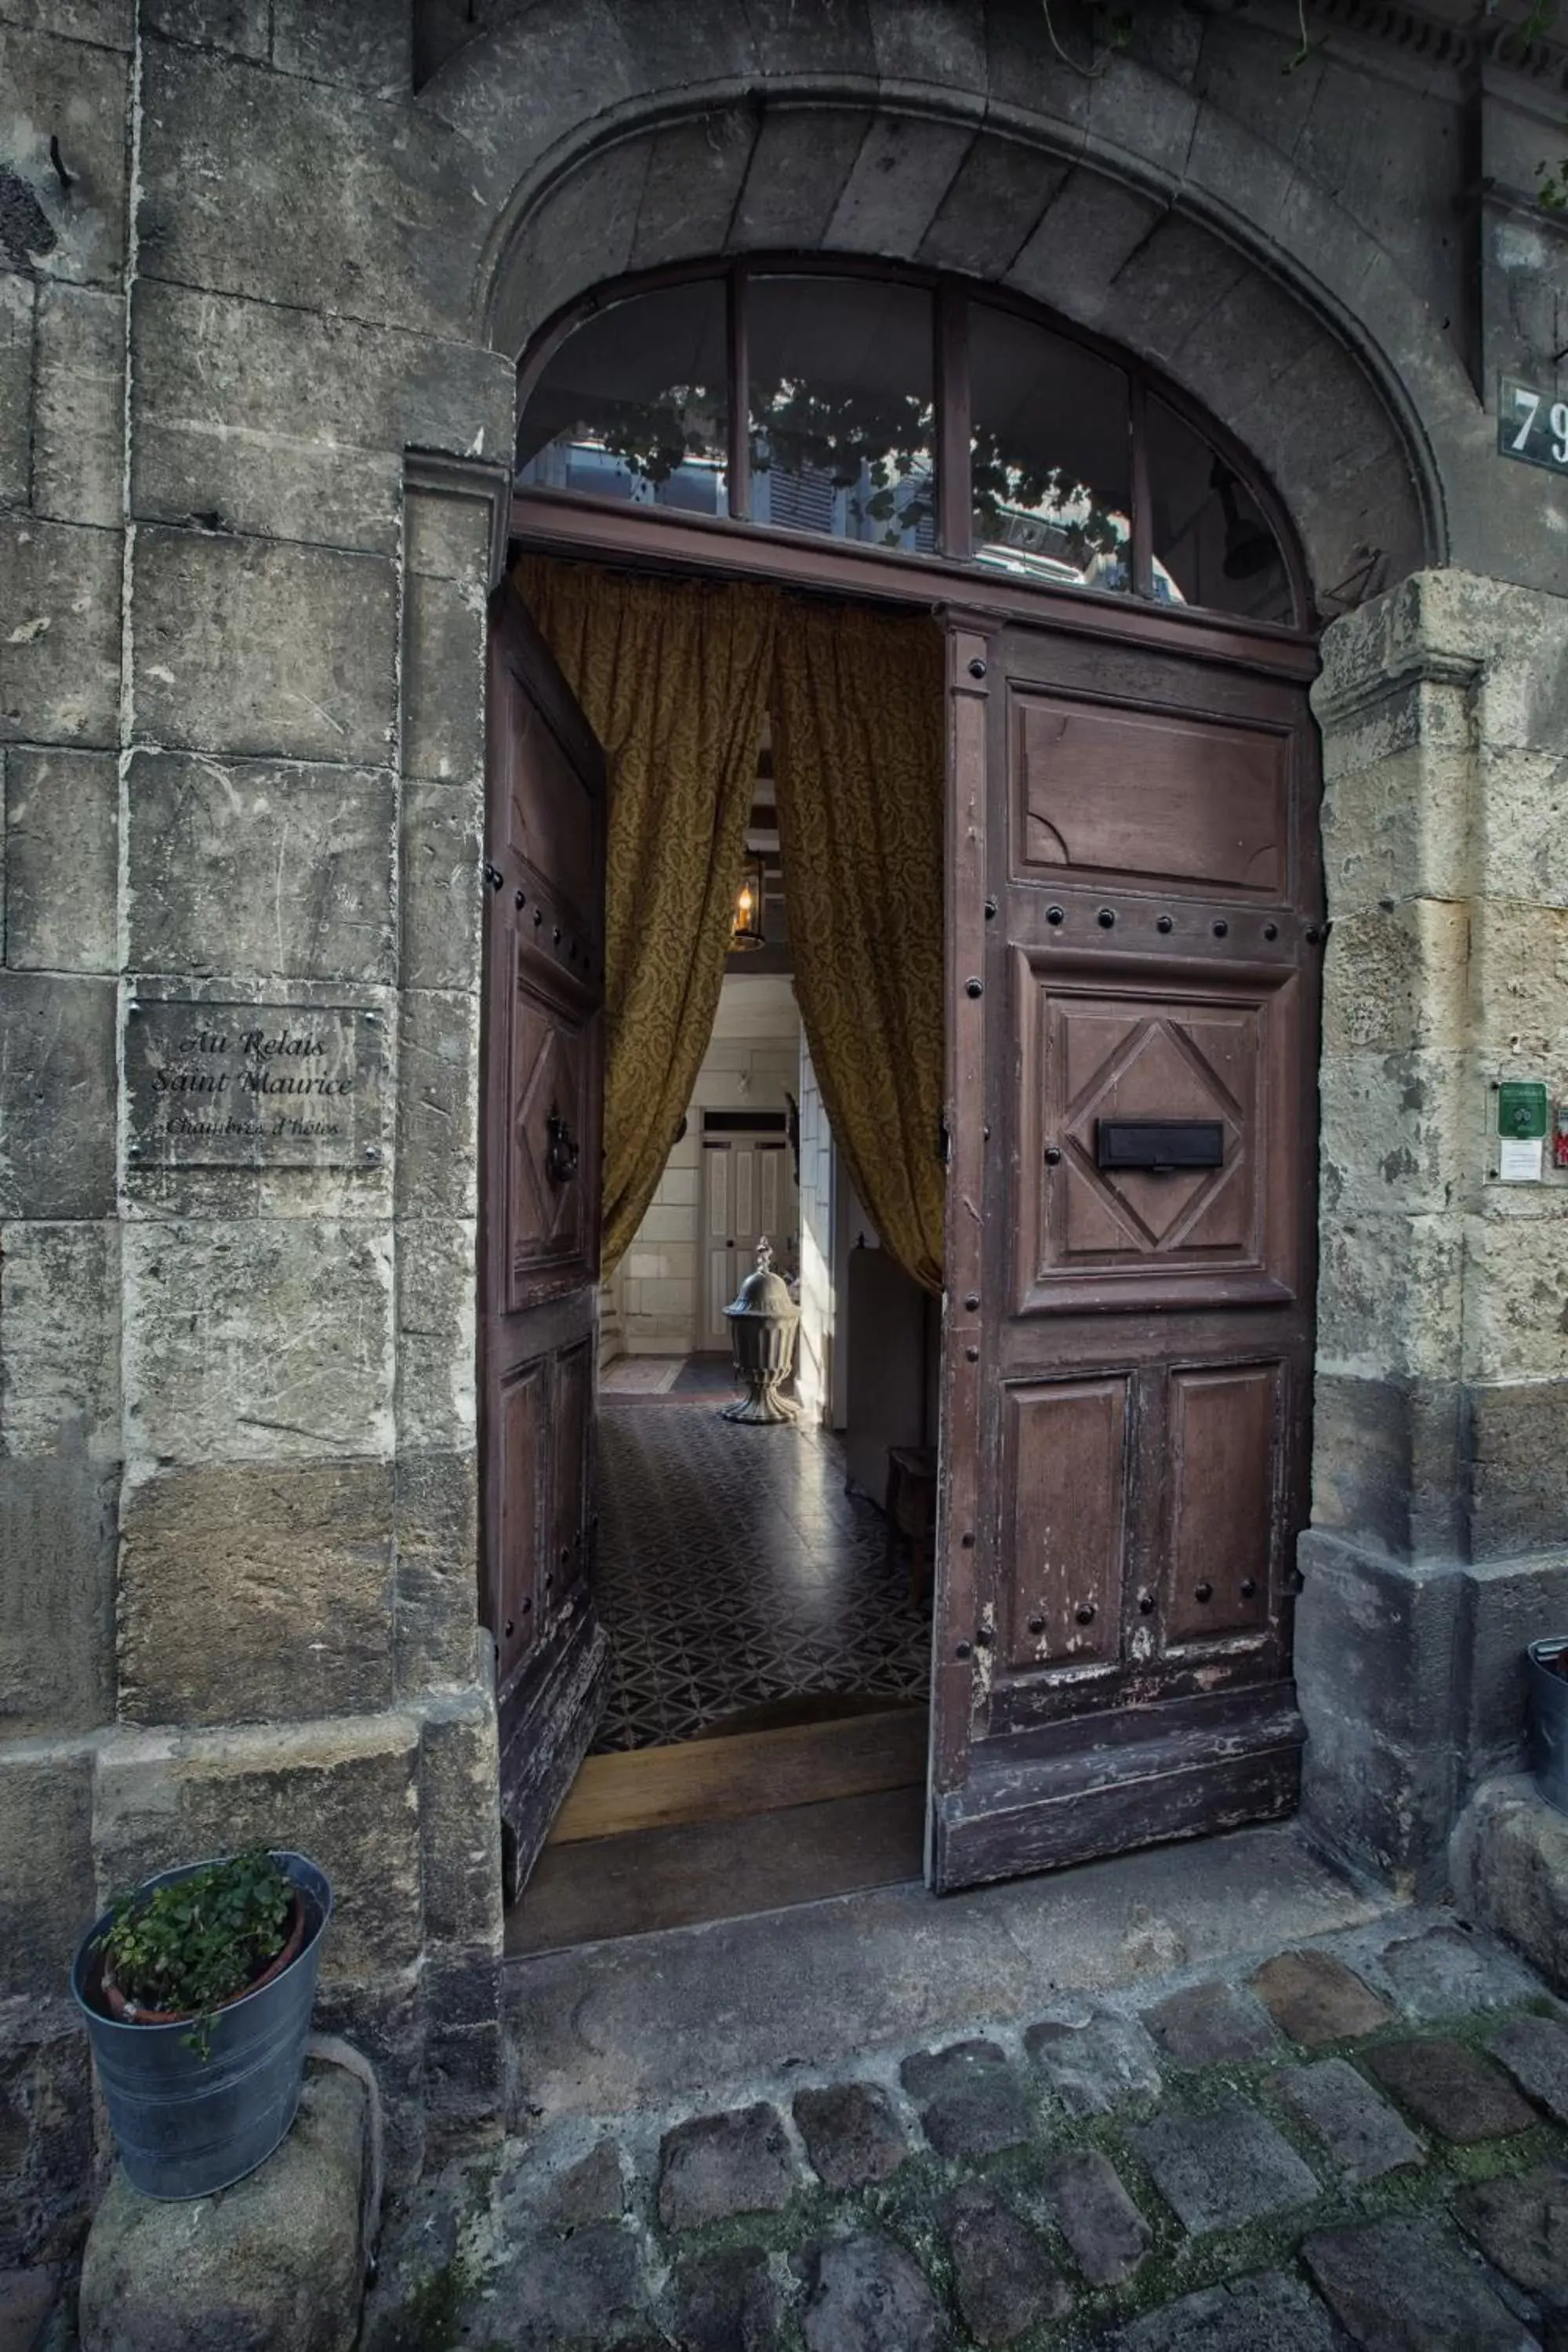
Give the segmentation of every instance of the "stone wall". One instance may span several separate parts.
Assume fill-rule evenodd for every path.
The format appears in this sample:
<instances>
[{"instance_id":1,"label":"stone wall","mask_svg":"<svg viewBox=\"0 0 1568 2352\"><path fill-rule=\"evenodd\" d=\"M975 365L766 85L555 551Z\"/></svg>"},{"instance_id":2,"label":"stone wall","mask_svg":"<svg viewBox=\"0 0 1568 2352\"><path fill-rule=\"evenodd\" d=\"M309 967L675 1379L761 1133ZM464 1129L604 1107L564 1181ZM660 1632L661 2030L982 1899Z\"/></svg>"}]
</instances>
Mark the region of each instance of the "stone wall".
<instances>
[{"instance_id":1,"label":"stone wall","mask_svg":"<svg viewBox=\"0 0 1568 2352\"><path fill-rule=\"evenodd\" d=\"M1568 1622L1568 1171L1521 1184L1499 1181L1496 1083L1544 1078L1552 1100L1568 1096L1568 600L1450 571L1422 575L1329 630L1315 701L1326 740L1323 835L1331 932L1326 961L1321 1102L1322 1226L1313 1528L1305 1542L1297 1656L1311 1736L1308 1807L1327 1838L1352 1859L1418 1886L1438 1881L1456 1808L1478 1778L1521 1762L1524 1643Z\"/></svg>"},{"instance_id":2,"label":"stone wall","mask_svg":"<svg viewBox=\"0 0 1568 2352\"><path fill-rule=\"evenodd\" d=\"M258 1833L305 1844L338 1884L326 2007L379 2061L401 2169L499 2097L494 1715L475 1622L474 1260L484 604L500 550L518 348L555 306L612 271L721 247L819 247L917 258L1030 292L1155 360L1249 442L1295 515L1325 609L1450 557L1517 589L1426 579L1331 641L1331 698L1363 659L1396 676L1414 632L1434 671L1387 703L1415 732L1356 761L1357 726L1331 725L1336 813L1353 769L1405 795L1383 882L1336 875L1337 972L1356 939L1447 972L1451 908L1473 897L1481 965L1539 985L1555 939L1549 675L1568 531L1563 486L1496 457L1488 369L1547 367L1562 232L1516 188L1550 78L1480 86L1448 50L1338 32L1292 74L1293 9L1140 8L1131 46L1091 79L1057 55L1035 0L815 0L812 7L564 0L465 11L435 0L0 0L0 735L5 804L0 1038L0 2264L47 2252L80 2202L89 2137L85 2061L61 1992L72 1941L104 1894L141 1869ZM1549 1218L1510 1200L1436 1201L1434 1157L1476 1150L1409 1104L1411 1170L1388 1181L1349 1151L1343 1181L1371 1187L1365 1278L1337 1242L1325 1253L1324 1559L1394 1562L1402 1596L1511 1591L1515 1558L1560 1538L1550 1383L1561 1369ZM135 1005L336 1014L384 1064L353 1164L204 1169L147 1155L121 1073L142 1054ZM1421 881L1430 776L1458 772L1479 882ZM1496 1050L1468 996L1463 1045L1426 1033L1413 995L1408 1039L1331 1050L1388 1056ZM1414 1691L1447 1639L1421 1601L1392 1686ZM1362 1341L1348 1298L1420 1282L1420 1299ZM1443 1507L1459 1462L1471 1562L1446 1580L1421 1563L1460 1555ZM1483 131L1499 171L1484 220L1462 209ZM1526 906L1531 948L1510 965L1488 908ZM1063 0L1053 21L1079 56L1089 20ZM1330 1160L1354 1107L1330 1095ZM1394 1432L1370 1464L1362 1424Z\"/></svg>"}]
</instances>

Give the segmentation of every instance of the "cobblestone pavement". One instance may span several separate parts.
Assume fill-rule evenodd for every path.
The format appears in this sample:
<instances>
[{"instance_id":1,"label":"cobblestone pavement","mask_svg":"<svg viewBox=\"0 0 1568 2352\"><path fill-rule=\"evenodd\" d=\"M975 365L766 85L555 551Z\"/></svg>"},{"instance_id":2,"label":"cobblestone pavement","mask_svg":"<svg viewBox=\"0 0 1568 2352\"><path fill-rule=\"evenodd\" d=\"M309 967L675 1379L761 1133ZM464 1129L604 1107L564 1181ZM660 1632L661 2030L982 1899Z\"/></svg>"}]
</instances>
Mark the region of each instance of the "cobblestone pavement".
<instances>
[{"instance_id":1,"label":"cobblestone pavement","mask_svg":"<svg viewBox=\"0 0 1568 2352\"><path fill-rule=\"evenodd\" d=\"M942 2045L878 2053L852 2074L824 2082L804 2064L716 2114L572 2119L430 2179L387 2227L364 2352L437 2352L437 2347L706 2352L951 2352L996 2346L1173 2352L1568 2352L1568 2011L1503 1948L1430 1913L1404 1916L1205 1979L1173 1978Z\"/></svg>"}]
</instances>

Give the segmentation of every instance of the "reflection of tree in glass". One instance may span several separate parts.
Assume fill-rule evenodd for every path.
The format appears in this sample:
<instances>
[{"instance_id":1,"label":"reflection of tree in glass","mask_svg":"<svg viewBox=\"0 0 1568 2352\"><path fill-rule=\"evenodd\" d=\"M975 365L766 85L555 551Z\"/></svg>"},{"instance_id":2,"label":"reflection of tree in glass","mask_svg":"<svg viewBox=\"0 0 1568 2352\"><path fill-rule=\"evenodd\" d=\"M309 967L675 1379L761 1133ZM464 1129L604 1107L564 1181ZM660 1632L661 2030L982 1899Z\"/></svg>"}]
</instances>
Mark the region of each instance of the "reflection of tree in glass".
<instances>
[{"instance_id":1,"label":"reflection of tree in glass","mask_svg":"<svg viewBox=\"0 0 1568 2352\"><path fill-rule=\"evenodd\" d=\"M1023 464L1004 456L997 435L977 426L972 434L972 500L978 534L984 542L1007 544L1010 524L1020 515L1044 522L1058 536L1064 557L1084 571L1098 557L1116 555L1126 541L1130 528L1123 513L1099 503L1090 485L1064 478L1061 467Z\"/></svg>"},{"instance_id":2,"label":"reflection of tree in glass","mask_svg":"<svg viewBox=\"0 0 1568 2352\"><path fill-rule=\"evenodd\" d=\"M796 378L783 377L767 391L752 386L751 426L752 464L756 472L819 473L847 493L855 518L883 526L881 541L891 546L934 520L933 415L931 404L918 395L861 390L837 394L825 393Z\"/></svg>"},{"instance_id":3,"label":"reflection of tree in glass","mask_svg":"<svg viewBox=\"0 0 1568 2352\"><path fill-rule=\"evenodd\" d=\"M583 419L573 430L574 440L597 443L635 478L657 486L666 483L689 457L711 458L719 454L715 419L719 410L713 394L702 386L672 386L645 402L595 398L592 419Z\"/></svg>"}]
</instances>

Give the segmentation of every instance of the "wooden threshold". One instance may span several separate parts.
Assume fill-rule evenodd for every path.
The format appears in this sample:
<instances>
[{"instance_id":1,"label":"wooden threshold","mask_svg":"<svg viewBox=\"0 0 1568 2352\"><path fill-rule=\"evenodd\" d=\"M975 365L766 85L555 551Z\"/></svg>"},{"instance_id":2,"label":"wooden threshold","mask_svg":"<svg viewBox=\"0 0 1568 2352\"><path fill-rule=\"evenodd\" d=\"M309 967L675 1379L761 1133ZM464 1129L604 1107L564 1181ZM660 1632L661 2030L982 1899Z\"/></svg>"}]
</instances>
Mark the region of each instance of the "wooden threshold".
<instances>
[{"instance_id":1,"label":"wooden threshold","mask_svg":"<svg viewBox=\"0 0 1568 2352\"><path fill-rule=\"evenodd\" d=\"M925 1706L910 1706L586 1758L554 1823L548 1843L558 1845L691 1823L733 1820L820 1802L922 1785L926 1776L929 1719Z\"/></svg>"}]
</instances>

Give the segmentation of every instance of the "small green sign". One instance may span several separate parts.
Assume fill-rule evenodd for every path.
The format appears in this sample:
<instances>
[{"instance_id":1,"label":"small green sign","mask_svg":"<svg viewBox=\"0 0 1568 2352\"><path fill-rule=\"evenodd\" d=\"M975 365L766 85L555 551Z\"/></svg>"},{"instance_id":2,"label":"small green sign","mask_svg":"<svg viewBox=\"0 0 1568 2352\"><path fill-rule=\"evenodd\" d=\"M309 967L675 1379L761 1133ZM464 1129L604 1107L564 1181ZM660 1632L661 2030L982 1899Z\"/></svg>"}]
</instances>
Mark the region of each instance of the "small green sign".
<instances>
[{"instance_id":1,"label":"small green sign","mask_svg":"<svg viewBox=\"0 0 1568 2352\"><path fill-rule=\"evenodd\" d=\"M1533 1082L1504 1082L1499 1087L1498 1133L1504 1139L1543 1139L1547 1132L1548 1108L1546 1085Z\"/></svg>"}]
</instances>

